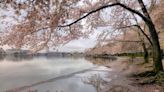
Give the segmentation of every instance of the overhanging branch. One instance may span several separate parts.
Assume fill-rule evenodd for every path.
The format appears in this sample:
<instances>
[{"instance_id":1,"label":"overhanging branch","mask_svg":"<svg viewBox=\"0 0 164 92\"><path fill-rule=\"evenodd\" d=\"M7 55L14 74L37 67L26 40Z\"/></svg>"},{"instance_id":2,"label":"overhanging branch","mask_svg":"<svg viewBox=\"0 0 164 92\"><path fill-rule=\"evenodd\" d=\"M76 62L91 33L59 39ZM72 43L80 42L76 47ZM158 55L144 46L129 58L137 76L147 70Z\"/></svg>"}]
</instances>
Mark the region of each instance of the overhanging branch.
<instances>
[{"instance_id":1,"label":"overhanging branch","mask_svg":"<svg viewBox=\"0 0 164 92\"><path fill-rule=\"evenodd\" d=\"M148 19L138 11L131 8L123 4L116 2L118 3L109 4L111 5L106 5L102 6L95 10L89 12L85 15L80 18L69 24L64 25L60 25L57 27L67 27L77 23L78 22L92 14L103 9L104 9L115 6L119 6L135 14L136 14L142 18L145 22L149 21L149 19Z\"/></svg>"},{"instance_id":2,"label":"overhanging branch","mask_svg":"<svg viewBox=\"0 0 164 92\"><path fill-rule=\"evenodd\" d=\"M139 25L129 25L131 26L127 26L116 28L118 29L122 29L126 28L135 27L139 28L142 33L147 39L151 45L153 45L152 42L148 36Z\"/></svg>"},{"instance_id":3,"label":"overhanging branch","mask_svg":"<svg viewBox=\"0 0 164 92\"><path fill-rule=\"evenodd\" d=\"M118 2L116 3L115 3L108 5L102 6L95 10L89 12L85 15L80 18L69 24L64 25L60 25L57 27L69 27L73 25L74 24L75 24L83 19L96 12L107 8L115 6L119 6L129 11L130 12L135 14L141 17L145 22L149 22L150 20L141 13L140 12L129 7L125 5ZM134 26L139 28L140 30L150 43L152 46L152 42L148 36L142 29L139 25L134 25L130 26L127 26L122 28L126 28Z\"/></svg>"},{"instance_id":4,"label":"overhanging branch","mask_svg":"<svg viewBox=\"0 0 164 92\"><path fill-rule=\"evenodd\" d=\"M109 41L122 42L127 42L136 43L140 43L142 41L134 40L130 41L132 40L106 40L104 41Z\"/></svg>"},{"instance_id":5,"label":"overhanging branch","mask_svg":"<svg viewBox=\"0 0 164 92\"><path fill-rule=\"evenodd\" d=\"M153 45L153 44L151 40L141 27L138 25L134 25L137 27L138 27L143 34L147 39L151 45L152 47Z\"/></svg>"}]
</instances>

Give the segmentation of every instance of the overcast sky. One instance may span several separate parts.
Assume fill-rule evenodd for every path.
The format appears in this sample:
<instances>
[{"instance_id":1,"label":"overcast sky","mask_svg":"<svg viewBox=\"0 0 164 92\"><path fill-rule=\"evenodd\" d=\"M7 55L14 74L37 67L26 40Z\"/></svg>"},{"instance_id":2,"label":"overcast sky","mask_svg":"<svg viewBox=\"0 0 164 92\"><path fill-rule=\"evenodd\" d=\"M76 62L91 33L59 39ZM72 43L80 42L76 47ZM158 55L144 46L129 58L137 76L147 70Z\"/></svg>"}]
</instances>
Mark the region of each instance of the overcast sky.
<instances>
[{"instance_id":1,"label":"overcast sky","mask_svg":"<svg viewBox=\"0 0 164 92\"><path fill-rule=\"evenodd\" d=\"M73 51L74 52L79 51L77 52L82 52L89 48L91 48L95 46L97 42L97 38L100 33L102 32L102 28L98 28L100 29L94 29L96 30L92 32L88 38L81 38L77 40L78 39L74 40L73 40L66 44L56 48L58 52L59 51L64 52L69 52ZM0 29L1 31L5 29L5 26L9 25L9 26L16 23L15 21L14 23L14 19L10 17L5 18L5 21L3 19L3 17L0 17L0 24L1 22L0 27ZM13 16L15 14L14 11L15 10L7 11L6 11L2 9L0 9L1 15L1 16L5 15L9 16ZM12 47L6 46L1 47L5 49L9 49ZM26 13L22 12L21 16L22 14L22 16L26 16ZM85 24L84 22L86 21L82 20L81 23ZM3 25L2 22L4 22L8 23L6 24L4 23ZM52 52L53 47L52 49L50 49ZM43 51L45 51L44 49ZM56 51L55 49L54 51Z\"/></svg>"},{"instance_id":2,"label":"overcast sky","mask_svg":"<svg viewBox=\"0 0 164 92\"><path fill-rule=\"evenodd\" d=\"M60 51L64 52L77 51L82 52L89 48L90 48L94 47L97 42L96 39L97 41L98 34L99 34L103 31L101 29L97 29L93 32L95 33L92 33L90 37L85 39L81 39L75 40L70 41L69 43L63 46L58 47L57 50ZM1 15L11 15L15 13L12 11L7 12L1 9L0 8ZM8 25L10 25L10 23L13 24L10 22L15 22L11 19L6 19L7 22L7 20L10 21ZM0 29L3 30L3 26L5 25L0 24ZM26 16L26 12L25 14L22 10L22 15L25 16ZM1 21L2 20L3 20L1 16L0 18L0 23ZM10 47L6 47L5 45L5 49L9 48ZM147 1L146 3L148 3Z\"/></svg>"},{"instance_id":3,"label":"overcast sky","mask_svg":"<svg viewBox=\"0 0 164 92\"><path fill-rule=\"evenodd\" d=\"M97 42L96 39L97 41L97 37L99 33L100 32L95 31L97 32L95 32L90 35L93 35L88 38L83 39L73 40L67 44L58 48L59 51L64 52L71 52L69 51L77 52L75 51L81 52L86 51L84 50L90 48L94 47Z\"/></svg>"}]
</instances>

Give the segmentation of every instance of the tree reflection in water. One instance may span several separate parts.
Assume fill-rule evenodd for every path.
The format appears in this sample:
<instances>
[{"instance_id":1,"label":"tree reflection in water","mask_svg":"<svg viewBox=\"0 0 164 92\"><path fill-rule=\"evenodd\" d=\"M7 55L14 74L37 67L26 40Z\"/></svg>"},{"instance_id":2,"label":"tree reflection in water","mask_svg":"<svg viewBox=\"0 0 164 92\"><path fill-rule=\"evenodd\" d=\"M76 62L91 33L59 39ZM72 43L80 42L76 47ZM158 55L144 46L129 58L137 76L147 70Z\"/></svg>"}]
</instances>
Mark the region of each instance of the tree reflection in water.
<instances>
[{"instance_id":1,"label":"tree reflection in water","mask_svg":"<svg viewBox=\"0 0 164 92\"><path fill-rule=\"evenodd\" d=\"M90 57L86 57L85 59L93 63L93 64L100 65L106 65L110 63L108 62L116 61L117 59L117 57L103 58L98 58Z\"/></svg>"}]
</instances>

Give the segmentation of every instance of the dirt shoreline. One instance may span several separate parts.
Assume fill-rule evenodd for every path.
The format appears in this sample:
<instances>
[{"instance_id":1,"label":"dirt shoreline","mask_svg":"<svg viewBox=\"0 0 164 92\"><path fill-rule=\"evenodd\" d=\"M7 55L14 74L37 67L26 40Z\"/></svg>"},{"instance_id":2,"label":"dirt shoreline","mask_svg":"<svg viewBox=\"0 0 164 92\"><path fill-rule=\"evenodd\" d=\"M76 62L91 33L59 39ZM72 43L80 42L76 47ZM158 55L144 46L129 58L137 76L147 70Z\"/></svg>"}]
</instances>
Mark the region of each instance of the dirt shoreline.
<instances>
[{"instance_id":1,"label":"dirt shoreline","mask_svg":"<svg viewBox=\"0 0 164 92\"><path fill-rule=\"evenodd\" d=\"M105 90L105 92L164 92L164 86L160 86L156 84L147 84L143 85L139 84L139 81L142 79L133 76L133 78L131 75L145 71L149 70L153 67L151 67L152 63L146 64L141 64L144 62L142 62L143 60L139 58L140 59L134 59L133 62L129 59L119 59L115 61L109 62L106 66L111 68L114 71L110 72L109 78L113 80L107 85L107 86Z\"/></svg>"}]
</instances>

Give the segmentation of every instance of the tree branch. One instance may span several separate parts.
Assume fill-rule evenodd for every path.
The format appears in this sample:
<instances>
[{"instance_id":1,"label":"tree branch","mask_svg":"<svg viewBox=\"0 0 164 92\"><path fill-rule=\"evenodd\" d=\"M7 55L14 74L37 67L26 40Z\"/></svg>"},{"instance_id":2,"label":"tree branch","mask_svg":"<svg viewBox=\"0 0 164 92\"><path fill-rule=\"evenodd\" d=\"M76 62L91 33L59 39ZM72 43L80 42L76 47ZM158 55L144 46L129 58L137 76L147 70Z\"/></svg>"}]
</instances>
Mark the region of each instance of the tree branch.
<instances>
[{"instance_id":1,"label":"tree branch","mask_svg":"<svg viewBox=\"0 0 164 92\"><path fill-rule=\"evenodd\" d=\"M139 28L142 33L147 39L152 46L152 42L148 36L139 25L129 25L131 26L127 26L116 28L118 29L122 29L126 28L135 27Z\"/></svg>"},{"instance_id":2,"label":"tree branch","mask_svg":"<svg viewBox=\"0 0 164 92\"><path fill-rule=\"evenodd\" d=\"M135 14L136 14L142 18L145 22L149 21L150 20L146 18L148 17L146 17L140 13L140 12L129 7L123 4L119 3L112 3L114 4L106 5L102 6L95 10L89 12L85 15L80 18L69 24L64 25L60 25L57 27L67 27L77 23L78 22L92 14L103 9L104 9L115 6L119 6Z\"/></svg>"},{"instance_id":3,"label":"tree branch","mask_svg":"<svg viewBox=\"0 0 164 92\"><path fill-rule=\"evenodd\" d=\"M138 27L143 34L147 39L151 45L152 47L153 45L153 44L151 40L141 27L138 25L134 25L137 27Z\"/></svg>"},{"instance_id":4,"label":"tree branch","mask_svg":"<svg viewBox=\"0 0 164 92\"><path fill-rule=\"evenodd\" d=\"M137 40L130 41L132 40L106 40L104 41L109 41L122 42L130 42L137 43L142 42Z\"/></svg>"}]
</instances>

